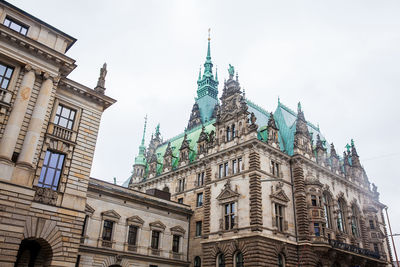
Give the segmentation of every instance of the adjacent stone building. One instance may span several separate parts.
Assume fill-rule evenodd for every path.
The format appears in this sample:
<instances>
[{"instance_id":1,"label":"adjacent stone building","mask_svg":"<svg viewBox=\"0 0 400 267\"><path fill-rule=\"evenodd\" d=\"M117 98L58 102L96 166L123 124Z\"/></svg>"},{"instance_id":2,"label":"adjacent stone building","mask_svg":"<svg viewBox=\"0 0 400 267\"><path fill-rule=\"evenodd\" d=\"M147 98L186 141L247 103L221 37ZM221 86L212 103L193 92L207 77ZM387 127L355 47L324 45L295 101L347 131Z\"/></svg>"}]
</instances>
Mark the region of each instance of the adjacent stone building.
<instances>
[{"instance_id":1,"label":"adjacent stone building","mask_svg":"<svg viewBox=\"0 0 400 267\"><path fill-rule=\"evenodd\" d=\"M197 95L187 127L183 133L167 140L162 140L159 125L146 149L143 139L133 166L132 176L124 183L127 187L144 191L155 188L171 192L172 199L191 206L193 213L190 222L189 243L189 260L194 267L288 266L386 266L390 264L391 258L385 223L382 211L385 206L380 201L376 186L371 184L361 164L353 139L341 158L337 153L333 144L328 144L318 127L306 120L300 102L296 113L279 101L275 112L268 112L245 97L233 66L229 66L227 79L223 85L222 96L218 99L218 76L213 74L209 39L204 71L199 73Z\"/></svg>"}]
</instances>

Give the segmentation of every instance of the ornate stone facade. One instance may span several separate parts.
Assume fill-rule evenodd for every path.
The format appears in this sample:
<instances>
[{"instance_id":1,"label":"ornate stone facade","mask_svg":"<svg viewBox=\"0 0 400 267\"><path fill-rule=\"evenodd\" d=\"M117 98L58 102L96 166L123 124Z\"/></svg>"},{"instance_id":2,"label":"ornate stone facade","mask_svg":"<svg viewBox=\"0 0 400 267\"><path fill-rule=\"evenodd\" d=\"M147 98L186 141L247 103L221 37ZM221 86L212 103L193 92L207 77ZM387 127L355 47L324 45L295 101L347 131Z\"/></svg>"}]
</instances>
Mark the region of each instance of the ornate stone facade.
<instances>
[{"instance_id":1,"label":"ornate stone facade","mask_svg":"<svg viewBox=\"0 0 400 267\"><path fill-rule=\"evenodd\" d=\"M212 120L200 122L202 107L195 104L190 117L189 126L184 133L150 148L152 153L169 158L167 168L160 161L152 167L160 171L153 176L151 172L143 177L131 176L124 185L143 191L154 188L171 188L172 199L191 206L193 213L190 221L189 246L189 256L190 266L321 266L388 266L392 260L382 211L385 206L379 202L377 190L370 182L361 164L353 140L342 158L337 155L334 145L328 145L319 128L307 121L300 103L296 113L279 102L275 112L268 112L244 97L233 66L228 67L229 78L225 81L220 102L215 105ZM207 56L206 63L211 63L211 57ZM152 166L152 160L143 166Z\"/></svg>"}]
</instances>

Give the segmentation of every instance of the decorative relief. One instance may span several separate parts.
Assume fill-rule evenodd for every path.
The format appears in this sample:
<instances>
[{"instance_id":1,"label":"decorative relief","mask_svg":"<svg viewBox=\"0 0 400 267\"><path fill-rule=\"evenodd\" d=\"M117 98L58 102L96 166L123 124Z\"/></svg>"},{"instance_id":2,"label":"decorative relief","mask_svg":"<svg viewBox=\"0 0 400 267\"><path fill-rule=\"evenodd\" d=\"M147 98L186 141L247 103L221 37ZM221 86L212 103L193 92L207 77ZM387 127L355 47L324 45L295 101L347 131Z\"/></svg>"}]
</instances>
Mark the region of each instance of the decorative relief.
<instances>
[{"instance_id":1,"label":"decorative relief","mask_svg":"<svg viewBox=\"0 0 400 267\"><path fill-rule=\"evenodd\" d=\"M58 193L50 188L36 187L35 186L36 190L34 198L34 201L40 202L40 203L52 205L56 205L58 196Z\"/></svg>"}]
</instances>

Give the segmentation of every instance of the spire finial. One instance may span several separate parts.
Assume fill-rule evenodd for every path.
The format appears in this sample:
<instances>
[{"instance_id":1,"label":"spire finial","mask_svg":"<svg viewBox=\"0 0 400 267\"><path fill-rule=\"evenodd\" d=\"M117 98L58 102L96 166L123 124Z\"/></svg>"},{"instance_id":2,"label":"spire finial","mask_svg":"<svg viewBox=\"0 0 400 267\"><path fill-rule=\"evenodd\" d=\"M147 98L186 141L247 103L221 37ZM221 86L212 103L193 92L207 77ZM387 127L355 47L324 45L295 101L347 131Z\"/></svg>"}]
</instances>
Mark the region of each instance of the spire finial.
<instances>
[{"instance_id":1,"label":"spire finial","mask_svg":"<svg viewBox=\"0 0 400 267\"><path fill-rule=\"evenodd\" d=\"M108 64L104 63L102 68L100 70L100 74L98 80L96 88L95 86L95 91L100 92L100 93L104 94L105 88L105 78L107 74L107 65Z\"/></svg>"},{"instance_id":2,"label":"spire finial","mask_svg":"<svg viewBox=\"0 0 400 267\"><path fill-rule=\"evenodd\" d=\"M142 146L144 146L145 138L146 129L147 125L147 113L144 119L145 119L144 127L143 134L143 135L141 143Z\"/></svg>"},{"instance_id":3,"label":"spire finial","mask_svg":"<svg viewBox=\"0 0 400 267\"><path fill-rule=\"evenodd\" d=\"M206 56L207 61L210 61L211 60L210 45L210 39L211 41L210 34L210 30L211 30L209 27L208 32L208 43L207 58Z\"/></svg>"},{"instance_id":4,"label":"spire finial","mask_svg":"<svg viewBox=\"0 0 400 267\"><path fill-rule=\"evenodd\" d=\"M298 105L298 112L301 111L301 104L299 100Z\"/></svg>"}]
</instances>

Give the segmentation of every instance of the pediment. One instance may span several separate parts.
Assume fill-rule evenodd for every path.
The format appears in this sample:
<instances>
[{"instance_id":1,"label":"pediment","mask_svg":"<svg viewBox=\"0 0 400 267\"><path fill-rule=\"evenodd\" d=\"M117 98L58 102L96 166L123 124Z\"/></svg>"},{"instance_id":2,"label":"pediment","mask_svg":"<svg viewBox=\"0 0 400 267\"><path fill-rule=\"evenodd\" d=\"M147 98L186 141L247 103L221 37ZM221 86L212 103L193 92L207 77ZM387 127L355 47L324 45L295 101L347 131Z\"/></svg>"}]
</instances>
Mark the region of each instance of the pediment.
<instances>
[{"instance_id":1,"label":"pediment","mask_svg":"<svg viewBox=\"0 0 400 267\"><path fill-rule=\"evenodd\" d=\"M91 207L91 206L86 203L85 208L85 213L88 213L93 214L95 210L95 209Z\"/></svg>"},{"instance_id":2,"label":"pediment","mask_svg":"<svg viewBox=\"0 0 400 267\"><path fill-rule=\"evenodd\" d=\"M229 179L228 179L223 190L221 192L217 197L216 199L220 201L223 201L229 199L237 198L241 195L239 193L232 190L230 186L230 182Z\"/></svg>"},{"instance_id":3,"label":"pediment","mask_svg":"<svg viewBox=\"0 0 400 267\"><path fill-rule=\"evenodd\" d=\"M185 230L184 228L178 225L179 226L175 226L171 228L170 229L171 233L176 233L184 235L186 231Z\"/></svg>"},{"instance_id":4,"label":"pediment","mask_svg":"<svg viewBox=\"0 0 400 267\"><path fill-rule=\"evenodd\" d=\"M127 222L136 224L141 225L145 224L144 223L144 220L139 217L140 216L135 215L134 216L130 216L132 217L127 218Z\"/></svg>"},{"instance_id":5,"label":"pediment","mask_svg":"<svg viewBox=\"0 0 400 267\"><path fill-rule=\"evenodd\" d=\"M234 117L231 113L227 113L227 114L224 115L226 116L222 116L221 121L228 121L234 118Z\"/></svg>"},{"instance_id":6,"label":"pediment","mask_svg":"<svg viewBox=\"0 0 400 267\"><path fill-rule=\"evenodd\" d=\"M154 221L156 222L149 223L150 227L159 228L164 230L166 227L161 221Z\"/></svg>"},{"instance_id":7,"label":"pediment","mask_svg":"<svg viewBox=\"0 0 400 267\"><path fill-rule=\"evenodd\" d=\"M283 189L282 189L280 190L279 190L271 194L270 197L281 201L284 202L288 202L290 201L289 197L288 197Z\"/></svg>"},{"instance_id":8,"label":"pediment","mask_svg":"<svg viewBox=\"0 0 400 267\"><path fill-rule=\"evenodd\" d=\"M113 210L108 210L110 211L105 211L101 213L102 216L106 216L111 218L120 219L121 216L115 211Z\"/></svg>"}]
</instances>

